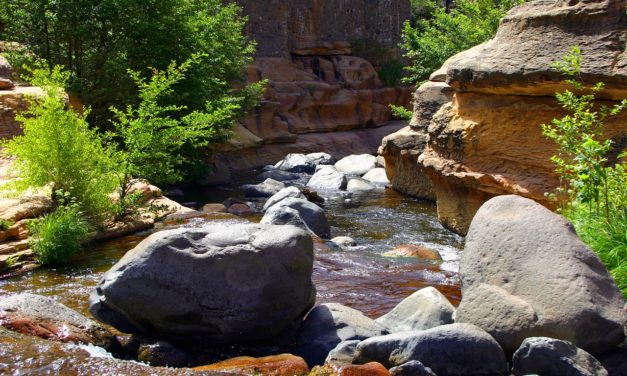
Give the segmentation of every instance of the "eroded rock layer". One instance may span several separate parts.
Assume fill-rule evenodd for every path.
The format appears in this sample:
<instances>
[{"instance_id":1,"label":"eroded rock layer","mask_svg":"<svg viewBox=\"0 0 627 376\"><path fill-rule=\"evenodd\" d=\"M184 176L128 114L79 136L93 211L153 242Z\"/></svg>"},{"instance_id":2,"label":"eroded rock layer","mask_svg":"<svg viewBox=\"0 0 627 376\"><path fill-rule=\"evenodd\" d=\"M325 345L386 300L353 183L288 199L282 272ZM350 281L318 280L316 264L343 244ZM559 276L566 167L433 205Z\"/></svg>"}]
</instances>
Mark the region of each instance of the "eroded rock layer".
<instances>
[{"instance_id":1,"label":"eroded rock layer","mask_svg":"<svg viewBox=\"0 0 627 376\"><path fill-rule=\"evenodd\" d=\"M555 92L569 88L566 78L551 67L551 63L560 59L575 45L581 46L583 60L580 80L588 84L603 81L607 88L599 94L600 104L611 105L616 101L627 97L627 55L625 51L625 33L627 22L624 11L627 0L585 1L539 1L528 3L511 10L502 22L495 39L456 55L447 61L416 94L415 115L410 127L385 139L380 153L385 156L389 175L393 184L398 190L424 197L425 179L432 185L438 204L438 215L443 223L457 232L466 233L473 216L483 203L493 196L512 193L533 199L551 209L553 204L545 198L545 192L552 192L559 184L550 157L556 153L556 146L542 135L540 125L566 115L554 97ZM627 143L627 113L606 120L607 137L614 139L615 148L624 148ZM438 104L437 112L432 109Z\"/></svg>"}]
</instances>

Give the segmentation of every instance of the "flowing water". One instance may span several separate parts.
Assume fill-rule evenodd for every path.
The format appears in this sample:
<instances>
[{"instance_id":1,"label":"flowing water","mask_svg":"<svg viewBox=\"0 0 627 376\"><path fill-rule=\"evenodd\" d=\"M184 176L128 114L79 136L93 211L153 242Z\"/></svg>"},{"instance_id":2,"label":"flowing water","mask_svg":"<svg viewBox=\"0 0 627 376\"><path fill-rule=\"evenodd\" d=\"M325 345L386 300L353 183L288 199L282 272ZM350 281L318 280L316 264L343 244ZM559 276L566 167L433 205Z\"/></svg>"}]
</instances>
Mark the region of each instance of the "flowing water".
<instances>
[{"instance_id":1,"label":"flowing water","mask_svg":"<svg viewBox=\"0 0 627 376\"><path fill-rule=\"evenodd\" d=\"M435 286L456 305L461 298L457 273L459 254L463 239L442 227L437 220L434 204L403 196L393 191L383 189L361 195L354 195L348 203L344 196L331 197L325 205L334 236L351 236L359 245L346 251L328 249L316 251L313 277L318 293L318 302L338 302L362 311L370 317L377 317L387 312L403 299L422 287ZM56 269L40 269L27 274L0 282L0 296L21 292L52 296L60 302L87 315L88 296L102 274L151 232L147 232L92 246L89 250L74 259L69 266ZM87 351L74 346L53 344L45 341L0 331L0 375L18 369L27 374L137 374L137 364L90 356ZM402 244L422 245L440 252L444 261L437 263L410 258L389 258L382 255ZM235 188L225 188L190 192L184 199L199 207L208 202L220 202L227 197L236 197L241 193ZM249 220L258 221L260 216L252 216ZM241 178L250 181L250 174ZM257 207L262 202L252 202ZM101 370L93 373L94 367Z\"/></svg>"}]
</instances>

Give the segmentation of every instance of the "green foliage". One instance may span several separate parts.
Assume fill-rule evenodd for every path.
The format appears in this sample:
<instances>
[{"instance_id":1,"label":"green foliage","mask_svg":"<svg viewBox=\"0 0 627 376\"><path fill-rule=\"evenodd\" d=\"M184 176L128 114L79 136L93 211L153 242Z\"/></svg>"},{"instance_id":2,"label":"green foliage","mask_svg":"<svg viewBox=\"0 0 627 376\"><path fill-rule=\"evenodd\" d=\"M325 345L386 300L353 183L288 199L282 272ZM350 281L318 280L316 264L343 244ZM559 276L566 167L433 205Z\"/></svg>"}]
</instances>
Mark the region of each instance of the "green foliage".
<instances>
[{"instance_id":1,"label":"green foliage","mask_svg":"<svg viewBox=\"0 0 627 376\"><path fill-rule=\"evenodd\" d=\"M413 112L409 110L402 106L390 105L389 106L389 107L395 117L406 120L410 120L413 116Z\"/></svg>"},{"instance_id":2,"label":"green foliage","mask_svg":"<svg viewBox=\"0 0 627 376\"><path fill-rule=\"evenodd\" d=\"M127 74L128 70L141 71L150 66L165 71L172 61L186 61L196 54L202 57L201 61L192 67L185 79L178 82L174 91L166 98L168 103L177 105L186 104L187 112L204 111L206 100L219 100L227 93L243 102L254 103L256 90L243 89L232 92L232 84L242 79L244 66L250 62L256 46L243 35L246 19L240 16L240 8L234 3L224 4L219 0L2 0L0 4L0 39L20 42L52 65L60 64L72 73L68 89L93 110L89 115L90 123L103 128L108 127L110 116L109 107L122 108L137 101L134 79Z\"/></svg>"},{"instance_id":3,"label":"green foliage","mask_svg":"<svg viewBox=\"0 0 627 376\"><path fill-rule=\"evenodd\" d=\"M29 79L33 84L44 88L44 93L28 99L28 110L19 114L16 118L21 124L24 134L4 143L5 152L15 157L13 167L21 178L9 187L21 193L29 188L51 187L52 197L57 201L56 192L60 190L68 193L78 201L85 212L92 217L99 217L111 211L111 203L107 195L115 190L116 182L112 173L115 167L111 159L111 154L103 146L100 136L94 131L90 130L85 119L86 114L79 114L68 108L63 88L69 77L69 72L64 71L58 66L51 69L44 64L30 70L31 75Z\"/></svg>"},{"instance_id":4,"label":"green foliage","mask_svg":"<svg viewBox=\"0 0 627 376\"><path fill-rule=\"evenodd\" d=\"M574 225L580 238L595 251L610 271L624 295L627 296L627 169L623 161L627 156L625 152L620 155L618 163L614 165L608 165L608 153L612 148L612 140L602 140L607 117L616 115L627 106L627 99L611 107L595 104L596 95L605 88L603 84L599 83L588 89L576 79L580 71L582 58L579 47L573 47L571 52L553 66L569 77L568 81L578 93L588 92L580 95L568 90L556 95L559 103L570 113L560 119L554 119L551 124L542 125L543 134L558 145L558 153L551 158L556 167L556 171L563 185L557 190L557 194L566 199L562 212Z\"/></svg>"},{"instance_id":5,"label":"green foliage","mask_svg":"<svg viewBox=\"0 0 627 376\"><path fill-rule=\"evenodd\" d=\"M53 212L35 221L31 222L30 227L32 235L29 245L34 252L39 262L43 265L59 265L67 262L70 257L81 250L81 244L86 238L90 229L88 222L83 219L81 213L76 205L60 206Z\"/></svg>"},{"instance_id":6,"label":"green foliage","mask_svg":"<svg viewBox=\"0 0 627 376\"><path fill-rule=\"evenodd\" d=\"M13 227L14 222L4 219L0 219L0 229L1 231L5 231L9 229L12 225Z\"/></svg>"},{"instance_id":7,"label":"green foliage","mask_svg":"<svg viewBox=\"0 0 627 376\"><path fill-rule=\"evenodd\" d=\"M409 73L408 82L417 83L424 81L449 58L457 53L472 47L488 40L495 35L500 21L511 8L524 2L523 0L460 0L455 2L455 7L448 14L445 8L434 6L431 2L424 0L414 0L414 21L407 21L404 27L402 45L406 55L414 64L406 68Z\"/></svg>"},{"instance_id":8,"label":"green foliage","mask_svg":"<svg viewBox=\"0 0 627 376\"><path fill-rule=\"evenodd\" d=\"M226 96L207 101L203 111L186 112L187 106L162 104L165 98L174 94L174 87L183 80L188 72L204 58L202 55L195 55L190 59L179 65L172 63L163 71L153 68L151 78L143 78L139 72L129 71L138 88L140 100L138 106L129 106L123 111L115 108L111 109L115 115L113 123L114 129L110 136L120 147L119 156L124 185L128 185L131 178L145 179L157 185L166 185L176 183L184 178L184 168L185 164L202 163L206 148L212 143L222 141L227 137L229 128L244 106L242 99Z\"/></svg>"}]
</instances>

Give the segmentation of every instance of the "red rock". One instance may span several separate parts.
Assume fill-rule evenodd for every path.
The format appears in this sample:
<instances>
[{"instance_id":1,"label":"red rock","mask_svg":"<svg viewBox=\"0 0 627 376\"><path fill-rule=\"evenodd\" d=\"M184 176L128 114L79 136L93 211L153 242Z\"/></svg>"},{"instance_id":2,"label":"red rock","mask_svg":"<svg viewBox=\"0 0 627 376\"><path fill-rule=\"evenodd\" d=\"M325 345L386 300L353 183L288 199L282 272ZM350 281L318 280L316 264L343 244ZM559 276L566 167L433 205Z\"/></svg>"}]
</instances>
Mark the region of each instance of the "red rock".
<instances>
[{"instance_id":1,"label":"red rock","mask_svg":"<svg viewBox=\"0 0 627 376\"><path fill-rule=\"evenodd\" d=\"M253 214L253 211L248 205L244 204L237 203L232 205L227 209L227 213L228 213L240 216L244 216Z\"/></svg>"},{"instance_id":2,"label":"red rock","mask_svg":"<svg viewBox=\"0 0 627 376\"><path fill-rule=\"evenodd\" d=\"M208 203L210 204L205 204L202 209L203 212L208 213L222 213L226 212L226 208L225 208L224 204L218 203Z\"/></svg>"},{"instance_id":3,"label":"red rock","mask_svg":"<svg viewBox=\"0 0 627 376\"><path fill-rule=\"evenodd\" d=\"M193 370L202 372L211 371L221 371L226 372L230 375L237 375L246 376L254 374L260 374L266 376L305 376L309 374L309 368L302 358L289 354L283 354L279 355L259 358L245 357L240 357L209 365L194 368Z\"/></svg>"}]
</instances>

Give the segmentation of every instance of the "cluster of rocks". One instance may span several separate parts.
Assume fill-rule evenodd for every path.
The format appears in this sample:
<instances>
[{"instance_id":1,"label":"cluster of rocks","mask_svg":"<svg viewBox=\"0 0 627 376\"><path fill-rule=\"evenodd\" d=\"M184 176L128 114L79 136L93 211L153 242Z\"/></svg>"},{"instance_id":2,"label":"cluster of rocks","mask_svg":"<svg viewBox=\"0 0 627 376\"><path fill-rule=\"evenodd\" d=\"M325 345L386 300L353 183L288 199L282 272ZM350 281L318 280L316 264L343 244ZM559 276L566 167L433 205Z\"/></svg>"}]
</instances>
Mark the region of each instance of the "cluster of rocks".
<instances>
[{"instance_id":1,"label":"cluster of rocks","mask_svg":"<svg viewBox=\"0 0 627 376\"><path fill-rule=\"evenodd\" d=\"M309 233L296 226L259 224L211 224L198 228L184 228L153 234L126 255L102 277L90 299L90 312L100 320L144 340L135 341L136 356L157 365L191 365L197 360L185 345L191 342L206 348L244 346L252 352L295 353L270 359L239 358L220 365L230 367L273 364L307 374L310 366L317 372L342 369L376 375L524 375L529 374L617 375L625 373L625 326L627 319L625 300L597 256L580 241L567 221L531 200L515 196L501 196L486 202L473 221L461 260L462 302L457 309L434 287L419 290L384 315L374 320L354 309L335 303L314 306L315 289L311 280L313 265L313 243ZM0 306L3 325L11 329L58 340L104 343L108 346L116 342L99 327L41 298L25 295L5 299ZM61 334L60 328L83 328L88 334ZM22 317L43 316L43 325L32 325ZM286 194L267 209L294 198ZM56 309L48 312L43 303Z\"/></svg>"}]
</instances>

